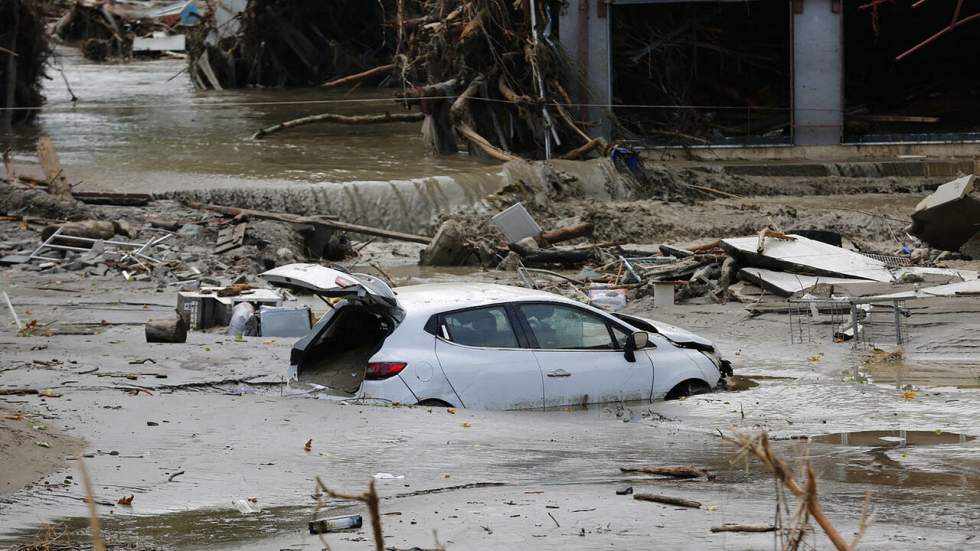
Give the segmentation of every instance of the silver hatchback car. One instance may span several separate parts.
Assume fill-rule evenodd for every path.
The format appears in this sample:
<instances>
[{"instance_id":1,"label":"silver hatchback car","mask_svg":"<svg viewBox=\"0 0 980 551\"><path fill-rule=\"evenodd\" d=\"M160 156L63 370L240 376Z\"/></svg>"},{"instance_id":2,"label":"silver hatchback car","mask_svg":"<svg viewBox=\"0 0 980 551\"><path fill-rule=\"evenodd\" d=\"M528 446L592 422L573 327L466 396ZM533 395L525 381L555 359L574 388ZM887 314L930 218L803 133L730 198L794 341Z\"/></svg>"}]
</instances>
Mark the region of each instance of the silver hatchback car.
<instances>
[{"instance_id":1,"label":"silver hatchback car","mask_svg":"<svg viewBox=\"0 0 980 551\"><path fill-rule=\"evenodd\" d=\"M314 264L290 264L266 272L260 276L274 285L308 290L321 296L331 307L307 335L292 347L290 375L319 383L361 399L400 403L502 410L547 408L676 397L712 391L732 369L711 342L671 325L631 316L612 314L555 294L509 286L470 283L413 285L392 289L375 277L364 274L351 274Z\"/></svg>"}]
</instances>

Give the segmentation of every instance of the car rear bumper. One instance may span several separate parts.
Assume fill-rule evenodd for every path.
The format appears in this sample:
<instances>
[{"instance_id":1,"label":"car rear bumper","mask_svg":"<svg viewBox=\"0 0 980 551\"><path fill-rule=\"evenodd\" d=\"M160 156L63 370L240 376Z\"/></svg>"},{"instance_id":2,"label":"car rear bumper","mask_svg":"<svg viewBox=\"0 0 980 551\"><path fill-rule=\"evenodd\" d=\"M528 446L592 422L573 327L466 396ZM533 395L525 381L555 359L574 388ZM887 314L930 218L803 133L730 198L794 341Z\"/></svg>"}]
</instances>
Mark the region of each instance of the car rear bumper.
<instances>
[{"instance_id":1,"label":"car rear bumper","mask_svg":"<svg viewBox=\"0 0 980 551\"><path fill-rule=\"evenodd\" d=\"M400 376L395 376L387 379L374 381L370 380L363 381L357 393L357 398L368 401L372 400L389 403L408 404L414 404L418 402L418 399Z\"/></svg>"}]
</instances>

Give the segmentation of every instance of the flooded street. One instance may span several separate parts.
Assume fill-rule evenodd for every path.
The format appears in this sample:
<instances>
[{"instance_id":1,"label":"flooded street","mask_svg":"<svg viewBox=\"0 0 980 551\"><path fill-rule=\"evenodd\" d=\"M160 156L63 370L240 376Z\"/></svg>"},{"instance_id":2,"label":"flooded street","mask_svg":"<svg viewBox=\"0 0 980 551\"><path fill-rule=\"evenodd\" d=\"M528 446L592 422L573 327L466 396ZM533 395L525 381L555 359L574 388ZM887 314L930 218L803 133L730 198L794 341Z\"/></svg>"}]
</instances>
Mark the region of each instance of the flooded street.
<instances>
[{"instance_id":1,"label":"flooded street","mask_svg":"<svg viewBox=\"0 0 980 551\"><path fill-rule=\"evenodd\" d=\"M221 186L285 186L298 183L321 184L398 180L470 173L490 173L495 167L465 156L439 157L427 154L418 123L359 126L311 125L262 140L250 139L256 130L286 120L326 112L346 114L397 113L404 109L392 100L391 91L366 88L352 93L315 89L252 89L205 92L195 90L186 73L186 60L166 59L109 65L85 61L75 49L58 48L55 65L62 68L77 101L74 105L59 72L52 70L45 89L48 100L35 128L17 135L15 153L33 153L37 132L51 136L68 171L90 188L121 190L143 186L155 190L192 189Z\"/></svg>"},{"instance_id":2,"label":"flooded street","mask_svg":"<svg viewBox=\"0 0 980 551\"><path fill-rule=\"evenodd\" d=\"M778 294L766 280L753 290L740 271L769 247L818 246L791 231L824 231L839 241L815 254L789 256L783 263L832 260L853 239L848 254L885 272L888 278L843 279L841 285L878 286L861 296L930 286L930 277L966 278L959 272L894 277L883 264L913 265L906 218L945 177L845 176L854 166L818 176L730 175L723 162L659 162L651 152L645 172L620 167L609 159L492 163L466 155L432 156L414 123L361 126L310 125L258 140L249 137L261 127L316 113L364 114L401 111L389 89L245 89L206 93L192 88L182 59L97 65L60 46L55 60L79 100L73 104L59 72L52 70L38 124L12 136L18 171L42 174L34 153L38 136L49 135L76 190L148 193L148 205L80 205L85 215L134 240L173 231L172 239L158 249L120 242L138 252L105 257L106 236L57 258L28 258L46 227L67 219L62 210L34 217L28 205L3 212L0 241L11 265L0 268L0 350L0 518L0 549L87 549L90 520L80 461L91 478L96 511L111 549L316 551L326 546L307 529L314 515L364 515L362 528L323 535L331 550L374 550L369 513L361 502L325 496L316 486L317 478L333 491L357 495L376 485L387 550L444 549L630 549L735 550L781 549L798 504L757 459L741 454L732 437L763 432L800 481L810 464L821 508L848 542L863 531L859 549L967 550L980 547L980 307L974 294L917 297L887 312L900 337L869 344L846 332L842 311L799 310L800 295L825 285L826 271L791 273L800 289ZM585 291L621 289L625 313L677 325L714 342L735 368L725 388L668 401L613 403L521 411L481 411L398 403L364 404L318 384L318 373L287 380L297 337L229 335L232 313L209 329L194 328L175 343L147 343L146 322L192 315L193 308L175 309L180 291L205 300L246 296L267 283L255 275L276 266L308 262L368 273L388 296L333 271L324 300L294 289L281 302L310 308L302 326L363 299L361 314L397 304L399 287L425 283L493 283L553 290L590 301ZM701 340L675 342L655 327L616 338L617 319L598 329L603 346L554 346L562 351L613 353L632 364L644 350L631 339L655 337L670 351L692 355L719 374L724 365ZM540 225L530 238L533 252L581 255L586 261L542 263L548 270L517 271L528 258L491 225L490 217L520 200ZM473 254L445 266L419 265L448 212L458 216L458 238ZM372 228L345 228L341 260L327 261L324 228L326 215ZM480 306L425 312L426 343L453 343L443 319ZM623 471L648 466L691 466L710 474L685 479ZM540 349L527 318L506 344L473 349ZM545 240L541 231L594 226L573 245ZM372 358L402 320L373 320ZM272 211L273 217L208 211L190 200ZM834 549L823 530L811 521L800 548ZM647 492L699 502L698 508L667 505L634 498ZM670 368L652 359L645 399ZM748 235L748 255L731 252L720 239ZM729 524L772 527L775 532L713 530ZM377 229L416 233L401 241L380 239ZM962 274L980 265L955 252ZM406 369L406 358L366 360ZM347 346L342 335L314 346ZM701 374L666 387L700 382ZM828 287L822 306L837 298Z\"/></svg>"}]
</instances>

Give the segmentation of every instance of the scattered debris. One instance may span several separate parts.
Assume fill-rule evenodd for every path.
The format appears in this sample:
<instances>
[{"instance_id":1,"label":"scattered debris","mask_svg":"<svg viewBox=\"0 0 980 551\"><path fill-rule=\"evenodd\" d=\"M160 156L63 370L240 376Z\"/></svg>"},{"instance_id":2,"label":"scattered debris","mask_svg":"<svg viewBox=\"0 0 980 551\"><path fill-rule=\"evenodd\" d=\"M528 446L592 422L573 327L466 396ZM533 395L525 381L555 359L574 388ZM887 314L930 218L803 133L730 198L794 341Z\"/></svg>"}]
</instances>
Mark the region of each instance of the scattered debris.
<instances>
[{"instance_id":1,"label":"scattered debris","mask_svg":"<svg viewBox=\"0 0 980 551\"><path fill-rule=\"evenodd\" d=\"M941 185L934 193L921 201L912 214L912 222L907 231L935 248L948 251L957 251L980 234L980 190L975 187L976 176L968 175Z\"/></svg>"},{"instance_id":2,"label":"scattered debris","mask_svg":"<svg viewBox=\"0 0 980 551\"><path fill-rule=\"evenodd\" d=\"M728 523L720 526L711 527L710 530L713 533L729 532L752 533L760 533L773 532L777 529L772 525L754 525L732 524Z\"/></svg>"},{"instance_id":3,"label":"scattered debris","mask_svg":"<svg viewBox=\"0 0 980 551\"><path fill-rule=\"evenodd\" d=\"M319 534L358 529L362 527L362 519L361 515L346 515L344 516L337 516L319 519L311 521L308 526L310 534Z\"/></svg>"},{"instance_id":4,"label":"scattered debris","mask_svg":"<svg viewBox=\"0 0 980 551\"><path fill-rule=\"evenodd\" d=\"M702 504L699 502L682 498L675 497L656 494L642 493L638 493L633 496L635 500L654 502L669 505L673 505L681 507L693 508L698 509L702 508Z\"/></svg>"},{"instance_id":5,"label":"scattered debris","mask_svg":"<svg viewBox=\"0 0 980 551\"><path fill-rule=\"evenodd\" d=\"M704 477L711 481L716 477L706 470L697 468L692 466L641 466L639 467L621 467L620 471L624 473L638 473L658 475L676 478L699 478Z\"/></svg>"},{"instance_id":6,"label":"scattered debris","mask_svg":"<svg viewBox=\"0 0 980 551\"><path fill-rule=\"evenodd\" d=\"M183 316L178 311L175 318L171 319L148 320L145 325L146 342L151 343L181 343L186 342L188 325Z\"/></svg>"}]
</instances>

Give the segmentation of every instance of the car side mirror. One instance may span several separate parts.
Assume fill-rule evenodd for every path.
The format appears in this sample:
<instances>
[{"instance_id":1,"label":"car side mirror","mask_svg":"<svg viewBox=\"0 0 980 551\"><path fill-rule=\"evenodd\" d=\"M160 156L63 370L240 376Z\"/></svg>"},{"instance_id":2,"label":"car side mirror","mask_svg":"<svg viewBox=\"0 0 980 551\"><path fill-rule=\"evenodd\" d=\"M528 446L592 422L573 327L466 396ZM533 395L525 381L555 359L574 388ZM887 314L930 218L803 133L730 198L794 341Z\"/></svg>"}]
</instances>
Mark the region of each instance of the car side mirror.
<instances>
[{"instance_id":1,"label":"car side mirror","mask_svg":"<svg viewBox=\"0 0 980 551\"><path fill-rule=\"evenodd\" d=\"M631 334L627 337L626 344L624 348L624 355L627 361L632 362L636 362L635 351L645 349L649 342L649 333L642 331L638 331Z\"/></svg>"}]
</instances>

